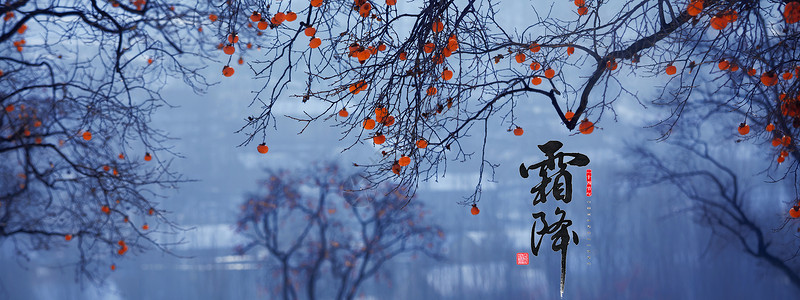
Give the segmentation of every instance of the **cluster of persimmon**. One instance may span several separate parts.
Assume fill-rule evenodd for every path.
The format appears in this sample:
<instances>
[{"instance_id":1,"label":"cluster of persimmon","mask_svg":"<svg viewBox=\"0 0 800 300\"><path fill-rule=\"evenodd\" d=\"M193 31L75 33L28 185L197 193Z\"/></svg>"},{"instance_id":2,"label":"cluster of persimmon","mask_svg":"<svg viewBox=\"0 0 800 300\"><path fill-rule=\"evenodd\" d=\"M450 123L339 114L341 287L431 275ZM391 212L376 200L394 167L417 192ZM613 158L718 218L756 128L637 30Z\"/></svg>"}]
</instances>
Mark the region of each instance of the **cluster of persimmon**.
<instances>
[{"instance_id":1,"label":"cluster of persimmon","mask_svg":"<svg viewBox=\"0 0 800 300\"><path fill-rule=\"evenodd\" d=\"M26 41L25 39L19 39L21 40L15 41L13 42L13 46L16 47L16 48L18 52L22 52L23 51L23 47L21 46L25 45Z\"/></svg>"},{"instance_id":2,"label":"cluster of persimmon","mask_svg":"<svg viewBox=\"0 0 800 300\"><path fill-rule=\"evenodd\" d=\"M800 128L800 97L790 97L783 93L779 94L779 100L782 114L792 121L792 128ZM771 143L773 147L783 146L777 159L778 163L782 163L788 155L788 152L791 148L792 144L792 140L790 136L779 132L774 132L775 126L771 123L766 126L766 131L773 132L773 138Z\"/></svg>"},{"instance_id":3,"label":"cluster of persimmon","mask_svg":"<svg viewBox=\"0 0 800 300\"><path fill-rule=\"evenodd\" d=\"M283 24L283 22L292 22L297 20L297 14L291 11L275 13L271 18L263 15L257 11L253 11L249 18L252 23L248 23L247 25L250 29L254 26L260 30L266 30L269 28L275 28ZM222 49L225 54L232 55L235 53L235 46L239 41L238 33L234 32L228 35L227 44L220 43L217 48ZM222 70L223 75L230 78L235 72L233 68L228 65L225 65ZM319 46L321 42L318 38L312 38L311 45L313 49ZM218 21L218 16L215 14L210 14L209 19L213 22ZM244 60L241 56L237 61L239 65L244 64ZM252 49L252 43L247 43L246 46L248 49ZM202 32L202 26L198 30ZM261 31L256 34L261 35ZM306 33L308 33L308 29L306 29Z\"/></svg>"},{"instance_id":4,"label":"cluster of persimmon","mask_svg":"<svg viewBox=\"0 0 800 300\"><path fill-rule=\"evenodd\" d=\"M780 153L777 159L777 163L783 163L788 155L788 150L791 145L791 137L786 135L778 136L780 134L776 133L774 139L773 137L772 143L773 147L782 146L783 148ZM750 131L750 127L745 123L740 123L738 130L739 134L744 135L748 134ZM770 123L765 128L767 132L772 132L775 128L774 124ZM799 125L794 127L799 127L800 123L797 124Z\"/></svg>"},{"instance_id":5,"label":"cluster of persimmon","mask_svg":"<svg viewBox=\"0 0 800 300\"><path fill-rule=\"evenodd\" d=\"M737 12L732 10L726 10L717 12L711 17L710 22L711 27L718 30L722 30L729 24L736 21L738 18ZM789 25L800 21L800 2L796 1L791 1L785 4L783 14L784 19ZM690 16L697 17L704 9L704 0L692 0L687 7L687 12Z\"/></svg>"},{"instance_id":6,"label":"cluster of persimmon","mask_svg":"<svg viewBox=\"0 0 800 300\"><path fill-rule=\"evenodd\" d=\"M453 33L447 40L447 44L442 47L440 51L436 51L437 45L429 41L423 45L422 51L427 54L430 54L434 53L431 58L434 63L438 65L440 64L444 64L446 58L451 56L459 47L457 36ZM446 81L452 80L453 72L446 67L442 71L440 78ZM441 21L437 20L432 24L432 30L435 34L440 32L444 29L444 25ZM426 96L434 96L438 93L438 89L432 85L426 89ZM401 51L398 55L400 60L403 61L407 59L407 54L405 51ZM409 69L408 73L418 76L424 74L421 71L415 72Z\"/></svg>"},{"instance_id":7,"label":"cluster of persimmon","mask_svg":"<svg viewBox=\"0 0 800 300\"><path fill-rule=\"evenodd\" d=\"M363 123L363 128L367 130L373 130L378 122L379 123L386 127L393 125L395 122L395 117L388 114L388 109L384 107L379 107L375 109L375 114L376 116L374 120L370 118L366 118ZM375 143L380 145L382 143Z\"/></svg>"},{"instance_id":8,"label":"cluster of persimmon","mask_svg":"<svg viewBox=\"0 0 800 300\"><path fill-rule=\"evenodd\" d=\"M375 119L367 117L363 122L363 128L366 130L371 130L375 129L377 124L380 124L385 127L392 126L395 122L395 117L389 114L388 108L382 106L375 108ZM399 159L392 164L392 172L396 174L400 173L403 167L408 166L411 162L411 158L405 155L401 155ZM382 132L378 131L372 138L374 144L379 145L385 143L386 137ZM422 149L427 148L428 142L423 138L421 138L415 142L417 148ZM386 155L385 150L382 154Z\"/></svg>"},{"instance_id":9,"label":"cluster of persimmon","mask_svg":"<svg viewBox=\"0 0 800 300\"><path fill-rule=\"evenodd\" d=\"M556 74L555 70L551 68L547 68L540 73L539 72L542 68L541 64L535 60L534 60L529 64L529 68L534 72L531 79L531 84L538 85L542 83L542 78L539 76L543 75L545 78L552 79ZM517 51L517 55L514 55L514 59L517 63L524 64L528 58L525 54L525 49ZM541 46L536 42L534 42L526 48L533 53L537 53L541 51ZM574 52L574 47L569 46L567 52L569 56ZM495 63L498 63L503 56L499 55L495 57Z\"/></svg>"},{"instance_id":10,"label":"cluster of persimmon","mask_svg":"<svg viewBox=\"0 0 800 300\"><path fill-rule=\"evenodd\" d=\"M738 12L731 10L725 10L714 13L709 11L709 14L713 14L709 22L710 22L711 27L717 30L721 30L725 28L729 24L738 20ZM689 15L696 18L703 12L704 8L704 0L694 0L689 3L686 10Z\"/></svg>"},{"instance_id":11,"label":"cluster of persimmon","mask_svg":"<svg viewBox=\"0 0 800 300\"><path fill-rule=\"evenodd\" d=\"M372 55L376 55L379 51L383 51L387 50L387 46L383 42L379 42L377 47L371 46L366 47L362 46L358 43L351 44L348 48L349 52L348 57L352 57L357 59L360 64L364 64Z\"/></svg>"},{"instance_id":12,"label":"cluster of persimmon","mask_svg":"<svg viewBox=\"0 0 800 300\"><path fill-rule=\"evenodd\" d=\"M122 240L120 240L119 239L118 244L121 248L116 252L120 255L124 255L124 253L128 251L128 247L126 243Z\"/></svg>"},{"instance_id":13,"label":"cluster of persimmon","mask_svg":"<svg viewBox=\"0 0 800 300\"><path fill-rule=\"evenodd\" d=\"M778 72L774 71L767 71L762 74L760 78L761 83L766 86L774 86L778 84L779 78ZM790 80L794 77L791 71L785 71L780 77L786 81ZM800 77L800 67L796 67L795 71Z\"/></svg>"},{"instance_id":14,"label":"cluster of persimmon","mask_svg":"<svg viewBox=\"0 0 800 300\"><path fill-rule=\"evenodd\" d=\"M358 12L361 17L366 18L378 19L380 17L375 14L376 13L372 13L373 6L369 1L365 0L354 0L352 8L353 10ZM397 1L395 0L386 0L385 2L388 6L392 6L396 5Z\"/></svg>"},{"instance_id":15,"label":"cluster of persimmon","mask_svg":"<svg viewBox=\"0 0 800 300\"><path fill-rule=\"evenodd\" d=\"M368 87L368 83L363 80L361 80L357 82L350 85L349 88L350 93L354 94L354 95L359 93L362 91L366 90Z\"/></svg>"},{"instance_id":16,"label":"cluster of persimmon","mask_svg":"<svg viewBox=\"0 0 800 300\"><path fill-rule=\"evenodd\" d=\"M728 10L718 14L710 19L710 23L711 27L717 30L721 30L725 28L730 24L738 20L738 13L732 10Z\"/></svg>"},{"instance_id":17,"label":"cluster of persimmon","mask_svg":"<svg viewBox=\"0 0 800 300\"><path fill-rule=\"evenodd\" d=\"M309 47L313 49L319 47L321 44L321 39L320 39L315 36L316 34L316 30L313 26L309 25L306 25L306 27L304 30L304 34L309 37L311 37L311 39L309 43Z\"/></svg>"},{"instance_id":18,"label":"cluster of persimmon","mask_svg":"<svg viewBox=\"0 0 800 300\"><path fill-rule=\"evenodd\" d=\"M779 71L775 70L772 70L762 73L759 79L762 84L766 86L774 86L778 84L780 79L787 81L791 80L796 77L800 76L800 66L796 66L793 71L792 69L784 70L779 76ZM718 64L718 68L721 70L734 72L739 70L738 64L732 61L726 59L722 59ZM744 71L746 71L749 76L754 76L757 74L757 70L754 68L745 68ZM794 74L791 72L794 71Z\"/></svg>"},{"instance_id":19,"label":"cluster of persimmon","mask_svg":"<svg viewBox=\"0 0 800 300\"><path fill-rule=\"evenodd\" d=\"M394 116L389 115L387 107L376 107L375 110L375 122L368 118L364 122L364 128L370 130L375 128L376 121L384 126L390 126L394 124ZM377 145L383 144L386 140L386 136L379 131L373 137L373 143Z\"/></svg>"},{"instance_id":20,"label":"cluster of persimmon","mask_svg":"<svg viewBox=\"0 0 800 300\"><path fill-rule=\"evenodd\" d=\"M121 240L117 243L121 248L116 252L120 255L124 255L128 251L128 247L124 241ZM107 205L101 205L101 212L109 216L112 212L111 208ZM66 241L71 241L73 237L73 234L66 234L64 237ZM147 213L147 214L151 216L155 214L155 208L150 208ZM124 224L129 222L129 217L124 215L123 220ZM146 223L142 225L142 230L148 230L149 227ZM117 203L121 202L118 199L116 202Z\"/></svg>"},{"instance_id":21,"label":"cluster of persimmon","mask_svg":"<svg viewBox=\"0 0 800 300\"><path fill-rule=\"evenodd\" d=\"M776 86L779 82L779 78L781 78L785 81L788 81L796 77L800 77L800 66L794 68L795 74L792 74L792 70L785 70L779 76L779 71L774 70L763 72L759 79L762 84L766 86ZM723 59L717 65L720 70L734 72L740 70L739 66L736 62ZM677 73L677 68L673 64L669 64L664 72L668 75L673 75ZM757 76L758 70L752 67L749 67L741 69L749 76ZM691 69L695 65L692 61L689 66Z\"/></svg>"},{"instance_id":22,"label":"cluster of persimmon","mask_svg":"<svg viewBox=\"0 0 800 300\"><path fill-rule=\"evenodd\" d=\"M790 136L775 132L775 125L771 123L766 126L765 130L768 132L772 132L774 137L771 142L773 147L777 147L781 146L782 148L776 162L780 163L784 162L786 157L788 156L788 150L792 144L792 140ZM749 131L749 127L745 128L741 124L739 130L740 134L747 134ZM795 128L800 126L799 123Z\"/></svg>"},{"instance_id":23,"label":"cluster of persimmon","mask_svg":"<svg viewBox=\"0 0 800 300\"><path fill-rule=\"evenodd\" d=\"M593 132L594 128L594 123L585 118L579 125L579 131L583 134L589 134ZM524 63L527 58L523 52L519 52L513 57L517 63ZM552 79L555 75L555 70L549 68L543 71L544 78ZM541 45L535 42L528 47L531 52L536 53L541 51ZM540 70L542 67L540 63L534 60L529 66L531 70L535 72ZM531 80L532 85L538 85L542 83L541 77L534 75ZM607 69L614 70L617 68L617 64L613 59L607 63ZM515 135L519 136L523 135L524 131L521 127L518 126L512 130ZM569 110L564 114L566 121L571 121L575 113ZM567 49L567 54L568 56L574 53L574 47L570 46Z\"/></svg>"},{"instance_id":24,"label":"cluster of persimmon","mask_svg":"<svg viewBox=\"0 0 800 300\"><path fill-rule=\"evenodd\" d=\"M103 171L108 172L112 172L113 176L119 176L119 173L116 167L112 169L109 165L103 165L102 167ZM144 161L148 161L148 162L152 160L152 155L148 152L147 151L143 157ZM124 153L120 153L117 157L121 160L124 160L126 156L125 157ZM87 135L85 134L89 131L85 132L84 133L84 139L86 139Z\"/></svg>"},{"instance_id":25,"label":"cluster of persimmon","mask_svg":"<svg viewBox=\"0 0 800 300\"><path fill-rule=\"evenodd\" d=\"M577 13L582 16L588 14L588 8L586 5L585 0L574 0L575 7L576 5L577 7Z\"/></svg>"},{"instance_id":26,"label":"cluster of persimmon","mask_svg":"<svg viewBox=\"0 0 800 300\"><path fill-rule=\"evenodd\" d=\"M800 117L800 96L796 96L792 97L788 96L784 93L780 93L778 99L781 105L781 111L782 115L790 117L795 119L793 122L793 127L800 127L800 120L798 120Z\"/></svg>"},{"instance_id":27,"label":"cluster of persimmon","mask_svg":"<svg viewBox=\"0 0 800 300\"><path fill-rule=\"evenodd\" d=\"M275 14L272 18L266 19L262 14L257 11L253 11L250 17L250 21L254 23L248 24L248 27L253 27L253 24L256 24L255 27L262 31L271 28L276 28L284 22L294 22L297 18L297 14L291 11L283 12L279 12ZM257 34L260 35L260 32Z\"/></svg>"},{"instance_id":28,"label":"cluster of persimmon","mask_svg":"<svg viewBox=\"0 0 800 300\"><path fill-rule=\"evenodd\" d=\"M586 118L579 124L579 131L583 134L589 134L593 132L594 128L594 124ZM535 42L528 47L531 52L536 53L540 51L542 46ZM524 63L527 57L521 52L516 54L514 59L519 63ZM549 68L544 71L544 77L551 79L555 76L555 71L551 68ZM521 127L517 126L513 130L509 129L509 131L513 131L514 135L519 136L524 135L524 131ZM530 69L533 71L539 71L541 68L541 64L535 61L530 64ZM532 85L537 85L541 84L542 80L539 76L534 75L531 80ZM566 121L571 121L575 113L569 110L564 114ZM617 63L612 60L607 65L608 68L612 70L616 69ZM574 47L568 47L567 54L570 55L574 52ZM613 65L609 64L613 62Z\"/></svg>"},{"instance_id":29,"label":"cluster of persimmon","mask_svg":"<svg viewBox=\"0 0 800 300\"><path fill-rule=\"evenodd\" d=\"M2 129L11 128L10 132L6 137L7 139L11 139L16 135L20 135L20 137L29 138L33 135L35 144L41 144L43 140L42 136L37 133L38 131L36 128L42 127L42 123L38 118L35 108L29 107L24 104L19 105L18 107L13 104L7 104L4 109L9 116L9 120L7 123L9 127L2 127ZM16 113L16 118L12 118L14 113Z\"/></svg>"},{"instance_id":30,"label":"cluster of persimmon","mask_svg":"<svg viewBox=\"0 0 800 300\"><path fill-rule=\"evenodd\" d=\"M261 13L257 11L253 11L250 17L251 21L257 24L257 28L261 30L265 30L268 28L275 28L281 25L284 21L289 22L294 22L297 18L297 14L291 11L283 12L278 12L271 17L268 21Z\"/></svg>"},{"instance_id":31,"label":"cluster of persimmon","mask_svg":"<svg viewBox=\"0 0 800 300\"><path fill-rule=\"evenodd\" d=\"M27 44L26 43L26 41L23 37L18 40L13 42L13 45L19 53L23 51L23 45ZM27 24L23 24L16 30L17 34L22 35L25 33L28 28ZM13 19L14 19L15 15L13 12L7 12L4 16L3 20L7 22L9 21ZM0 72L0 76L2 76L2 72Z\"/></svg>"},{"instance_id":32,"label":"cluster of persimmon","mask_svg":"<svg viewBox=\"0 0 800 300\"><path fill-rule=\"evenodd\" d=\"M405 155L401 155L401 158L394 162L392 166L392 172L399 175L402 170L402 167L409 165L411 162L411 158ZM421 149L422 149L426 148L428 144L427 140L423 139L420 139L416 142L416 146ZM386 155L386 153L384 150L383 154Z\"/></svg>"},{"instance_id":33,"label":"cluster of persimmon","mask_svg":"<svg viewBox=\"0 0 800 300\"><path fill-rule=\"evenodd\" d=\"M425 54L433 54L431 59L436 65L444 64L446 58L450 57L453 53L459 49L459 43L456 35L452 34L447 40L447 44L441 47L441 51L436 51L437 45L431 42L430 41L424 44L422 49ZM436 20L432 26L432 31L435 33L439 33L444 29L444 25L440 20ZM453 72L446 67L445 67L441 74L441 78L446 81L452 80ZM431 86L426 89L426 95L433 96L438 93L438 89L435 86ZM408 55L404 51L399 54L399 60L406 60ZM414 75L421 75L423 72L418 72ZM408 72L413 73L413 70Z\"/></svg>"},{"instance_id":34,"label":"cluster of persimmon","mask_svg":"<svg viewBox=\"0 0 800 300\"><path fill-rule=\"evenodd\" d=\"M422 46L422 52L429 54L433 54L431 58L436 64L443 64L445 58L451 56L458 48L458 40L455 34L446 39L447 43L440 48L441 50L437 52L437 45L429 41ZM371 57L377 54L381 51L387 50L387 45L382 42L378 42L378 44L373 46L363 45L356 43L350 44L348 48L348 57L352 57L357 59L362 65ZM395 118L386 113L386 108L380 107L376 109L376 115L375 119L369 118L364 119L363 127L368 130L373 130L379 122L384 126L390 126L395 123ZM368 17L373 8L371 3L365 0L355 0L353 7L363 17ZM368 86L367 82L361 80L357 82L349 85L349 92L354 95L366 90ZM446 25L440 20L435 20L431 25L431 31L435 34L442 32ZM386 141L386 137L383 133L379 131L372 137L373 143L378 145L382 144ZM407 159L402 157L393 165L393 171L398 174L401 166L405 166ZM445 67L441 74L441 78L446 81L453 79L453 72ZM438 94L438 88L432 85L425 90L425 95L430 96L434 96ZM407 60L407 53L404 51L398 51L398 58L402 61ZM310 36L314 34L314 29L310 27L306 31L306 35ZM345 118L346 110L342 109L338 114ZM396 1L388 0L387 5L396 5ZM440 104L437 109L437 113L440 113L444 106ZM452 107L452 100L448 100L448 107ZM421 71L416 73L421 76ZM410 157L407 162L410 163Z\"/></svg>"}]
</instances>

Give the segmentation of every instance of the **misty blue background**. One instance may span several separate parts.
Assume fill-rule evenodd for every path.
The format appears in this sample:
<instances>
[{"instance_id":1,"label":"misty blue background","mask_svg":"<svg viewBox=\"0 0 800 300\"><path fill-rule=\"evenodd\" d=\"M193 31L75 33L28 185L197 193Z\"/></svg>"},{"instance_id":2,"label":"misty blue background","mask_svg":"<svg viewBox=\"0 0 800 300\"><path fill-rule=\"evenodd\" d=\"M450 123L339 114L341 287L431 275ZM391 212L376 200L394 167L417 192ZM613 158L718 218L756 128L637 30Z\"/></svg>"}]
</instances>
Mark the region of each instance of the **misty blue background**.
<instances>
[{"instance_id":1,"label":"misty blue background","mask_svg":"<svg viewBox=\"0 0 800 300\"><path fill-rule=\"evenodd\" d=\"M538 181L519 177L519 163L534 163L544 159L536 146L553 139L564 142L564 151L585 153L591 160L593 196L585 197L585 168L571 168L575 190L572 204L560 203L581 239L580 245L569 245L565 299L796 299L797 292L780 273L740 252L738 245L712 238L709 230L694 223L691 215L683 210L688 203L668 185L636 189L629 180L638 168L626 151L626 143L646 144L681 162L687 158L653 141L661 133L644 127L665 116L666 111L651 107L644 109L634 99L620 98L615 102L616 120L608 113L591 135L573 135L563 127L546 101L531 95L531 99L519 99L516 114L528 116L517 121L526 131L520 138L507 131L508 124L492 118L486 150L486 159L499 165L493 182L485 182L477 216L470 215L468 207L455 204L471 194L477 182L479 161L447 162L447 172L435 181L421 183L416 198L432 212L429 216L445 229L447 261L435 262L423 257L413 260L408 255L389 262L385 267L391 270L391 283L368 281L361 290L364 299L559 299L560 253L551 251L549 238L542 242L542 251L526 266L515 265L516 252L530 252L529 238L533 212L543 211L553 218L554 200L533 208L529 191ZM221 78L217 62L211 62L206 75L221 81L206 93L198 96L176 79L163 91L166 99L179 108L159 110L152 127L163 129L176 138L174 150L185 157L174 161L174 169L198 181L182 184L178 191L162 191L166 198L156 200L171 212L173 220L188 229L182 236L163 236L163 241L185 241L172 249L179 257L153 251L131 255L116 263L118 268L100 287L76 284L72 268L57 264L70 258L58 250L31 254L32 262L19 261L9 243L0 244L0 299L270 299L264 283L272 278L259 262L267 253L255 251L243 256L234 256L233 247L242 240L232 230L244 193L254 189L265 168L302 168L317 160L335 160L353 172L352 162L367 162L381 152L368 143L341 154L344 144L338 141L342 129L331 127L334 122L313 124L301 135L296 135L303 125L282 116L322 109L314 104L287 97L276 107L277 130L269 130L269 154L256 153L255 143L245 147L237 147L246 137L236 133L248 115L260 112L260 107L247 107L252 99L251 91L264 83L247 79L245 69L239 65L234 79ZM765 224L782 220L786 207L784 201L793 197L791 182L767 183L762 171L768 156L751 142L734 143L735 127L721 133L710 127L707 132L720 138L716 145L721 159L740 172L756 196L751 198ZM647 87L658 84L657 79L631 79L630 86ZM476 130L472 139L466 139L467 149L479 151L481 138ZM642 100L657 94L654 89L639 88ZM506 21L522 23L524 16ZM245 60L259 54L254 50Z\"/></svg>"},{"instance_id":2,"label":"misty blue background","mask_svg":"<svg viewBox=\"0 0 800 300\"><path fill-rule=\"evenodd\" d=\"M585 197L585 168L573 168L575 193L572 204L561 204L582 242L568 248L566 299L705 299L790 298L796 292L780 274L744 255L735 245L710 240L710 231L693 223L689 215L677 210L687 203L669 187L634 189L626 180L625 173L636 168L625 154L624 141L662 146L652 140L658 133L641 127L659 116L656 109L643 110L636 102L622 99L617 102L618 122L606 118L592 135L571 135L559 124L550 107L523 102L517 109L531 115L520 123L527 130L520 138L504 130L508 125L493 122L487 145L487 159L499 165L494 182L485 182L478 216L470 215L469 208L455 203L471 193L477 179L478 163L474 160L463 163L448 162L447 171L437 182L422 183L417 196L432 213L430 217L446 229L447 262L432 262L425 258L402 257L390 262L391 283L369 281L362 290L366 299L485 299L489 298L558 299L560 254L549 249L549 240L543 241L543 250L526 266L515 265L516 252L529 252L530 213L540 210L552 215L555 200L533 208L529 191L536 181L518 176L519 163L533 163L544 159L536 146L554 138L566 144L562 150L585 153L591 160L593 196ZM342 154L337 141L339 130L323 123L313 125L301 136L299 123L279 117L276 130L269 138L270 153L263 155L257 153L254 146L236 147L244 137L233 133L255 109L247 107L253 82L239 78L221 81L205 95L195 95L181 85L170 85L164 95L180 108L162 110L154 122L178 139L174 149L186 158L176 160L175 169L199 181L183 184L179 191L165 191L167 198L158 201L171 212L175 221L189 229L183 236L163 237L167 240L185 238L185 243L173 248L176 254L192 258L180 258L153 251L117 262L118 268L101 287L88 286L83 291L74 280L72 269L52 268L57 264L19 263L5 244L0 259L0 298L9 299L269 299L262 283L272 278L257 263L266 253L252 252L243 257L234 255L232 249L241 239L231 231L245 191L254 190L264 168L300 168L316 160L335 160L355 172L352 163L380 155L370 144ZM765 191L758 205L778 218L784 207L780 199L792 196L785 183L763 183L757 146L730 141L727 161L748 176L748 184ZM287 100L278 108L279 116L317 108L312 103L292 105ZM53 259L59 251L36 253L32 258ZM473 136L472 147L477 150L480 142Z\"/></svg>"}]
</instances>

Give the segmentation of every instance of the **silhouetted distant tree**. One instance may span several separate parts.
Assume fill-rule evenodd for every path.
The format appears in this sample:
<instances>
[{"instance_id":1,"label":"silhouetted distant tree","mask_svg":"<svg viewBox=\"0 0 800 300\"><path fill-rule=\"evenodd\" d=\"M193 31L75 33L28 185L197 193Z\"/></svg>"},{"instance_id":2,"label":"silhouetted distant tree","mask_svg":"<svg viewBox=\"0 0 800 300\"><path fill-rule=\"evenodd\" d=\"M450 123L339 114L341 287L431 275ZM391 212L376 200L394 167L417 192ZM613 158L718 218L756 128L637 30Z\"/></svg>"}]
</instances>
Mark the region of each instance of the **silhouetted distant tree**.
<instances>
[{"instance_id":1,"label":"silhouetted distant tree","mask_svg":"<svg viewBox=\"0 0 800 300\"><path fill-rule=\"evenodd\" d=\"M800 264L797 259L800 249L799 229L800 219L786 215L784 222L777 228L771 228L773 223L771 218L762 218L757 214L759 203L765 199L745 186L753 181L744 180L743 174L736 171L728 160L717 156L721 149L714 148L690 134L682 135L680 140L670 140L669 153L681 155L681 160L670 159L640 146L633 150L639 155L636 173L637 182L644 187L656 185L668 184L673 187L689 200L687 210L697 223L709 229L715 237L725 240L738 246L743 252L783 274L793 286L800 289ZM796 210L800 204L800 200L794 199L785 202Z\"/></svg>"},{"instance_id":2,"label":"silhouetted distant tree","mask_svg":"<svg viewBox=\"0 0 800 300\"><path fill-rule=\"evenodd\" d=\"M259 191L248 195L242 206L237 223L237 231L245 235L249 241L235 249L241 254L258 249L266 249L268 255L264 264L276 279L268 281L272 291L283 299L318 298L353 299L364 282L381 274L384 263L404 254L418 253L442 260L443 231L428 220L420 202L410 202L398 188L385 184L372 188L357 174L343 174L337 165L329 164L301 170L267 170L268 177L260 185Z\"/></svg>"}]
</instances>

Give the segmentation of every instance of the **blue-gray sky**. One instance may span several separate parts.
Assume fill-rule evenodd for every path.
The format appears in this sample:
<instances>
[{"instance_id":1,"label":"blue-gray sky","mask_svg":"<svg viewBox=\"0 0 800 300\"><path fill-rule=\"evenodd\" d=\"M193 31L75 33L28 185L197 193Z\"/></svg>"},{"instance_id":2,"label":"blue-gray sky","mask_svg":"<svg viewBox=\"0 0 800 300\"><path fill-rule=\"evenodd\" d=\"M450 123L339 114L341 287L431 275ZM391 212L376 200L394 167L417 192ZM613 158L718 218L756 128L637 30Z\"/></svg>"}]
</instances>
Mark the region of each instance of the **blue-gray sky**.
<instances>
[{"instance_id":1,"label":"blue-gray sky","mask_svg":"<svg viewBox=\"0 0 800 300\"><path fill-rule=\"evenodd\" d=\"M545 211L551 216L555 203L533 207L529 191L535 182L518 176L519 163L534 163L543 159L536 146L553 139L563 142L565 151L585 153L591 160L593 196L585 198L583 168L573 171L575 191L573 203L559 205L566 210L582 240L569 248L566 299L744 299L757 298L786 299L795 292L780 274L742 253L736 244L710 237L710 230L694 223L692 215L681 210L688 203L667 186L635 189L623 174L637 169L625 151L626 143L645 144L655 149L667 149L654 140L661 133L644 127L665 116L666 111L650 105L646 110L633 99L623 97L615 103L616 121L608 114L591 135L571 135L558 120L547 102L534 96L521 100L516 113L528 115L517 122L526 130L522 137L513 136L499 118L491 120L485 158L499 165L494 182L485 184L478 217L469 214L469 208L456 203L470 194L476 183L479 161L447 162L447 172L436 182L423 182L416 199L433 211L433 219L446 229L448 262L402 259L391 265L392 285L370 281L363 289L366 299L465 299L516 298L558 299L559 254L549 250L549 240L543 241L543 251L526 266L514 265L516 252L530 252L529 237L533 211ZM179 108L161 110L154 120L154 127L168 131L176 139L174 150L185 157L175 161L175 169L198 181L182 184L178 191L168 191L160 204L170 210L175 221L190 229L182 235L164 238L185 239L185 243L174 248L177 254L193 257L184 259L152 251L118 263L119 269L106 280L106 286L80 289L69 271L42 267L35 259L40 255L59 257L63 252L34 254L34 263L18 265L8 244L0 245L0 298L19 299L270 299L260 284L269 279L256 260L266 254L256 251L244 257L235 256L231 248L242 239L231 231L243 194L254 189L265 168L300 168L318 160L334 160L351 169L352 163L380 155L370 143L341 154L340 129L331 127L334 123L314 123L301 135L296 134L303 125L282 116L320 109L312 102L303 104L297 99L286 97L275 110L277 129L268 131L269 154L257 154L254 144L237 148L246 136L233 133L243 125L246 116L260 112L260 108L248 106L261 81L247 79L244 68L238 68L236 80L218 77L218 66L212 63L206 75L220 82L199 96L176 80L166 85L165 98ZM741 174L753 189L752 205L761 217L779 219L783 209L782 201L793 193L790 183L766 183L759 146L729 140L715 144L715 151ZM629 78L643 100L656 95L656 79ZM707 136L719 136L719 126L708 125ZM466 143L475 151L480 151L477 135ZM512 25L526 22L524 15L506 19ZM662 153L680 161L686 158L679 153ZM258 54L255 50L246 59Z\"/></svg>"}]
</instances>

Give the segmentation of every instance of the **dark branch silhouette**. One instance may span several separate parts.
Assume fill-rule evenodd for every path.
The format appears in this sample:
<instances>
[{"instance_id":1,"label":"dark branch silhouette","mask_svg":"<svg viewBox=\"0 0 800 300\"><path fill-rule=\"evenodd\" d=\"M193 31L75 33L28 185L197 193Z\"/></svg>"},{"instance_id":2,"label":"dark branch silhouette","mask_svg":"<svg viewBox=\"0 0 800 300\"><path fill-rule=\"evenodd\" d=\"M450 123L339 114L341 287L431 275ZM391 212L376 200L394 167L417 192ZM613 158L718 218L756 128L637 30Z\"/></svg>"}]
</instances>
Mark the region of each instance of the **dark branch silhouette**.
<instances>
[{"instance_id":1,"label":"dark branch silhouette","mask_svg":"<svg viewBox=\"0 0 800 300\"><path fill-rule=\"evenodd\" d=\"M644 148L638 147L633 151L638 154L641 168L636 172L643 186L651 186L665 184L675 187L680 193L688 199L696 221L710 229L715 236L727 239L738 245L743 252L775 269L785 276L793 286L800 289L800 265L797 260L800 245L797 236L789 222L795 222L787 215L783 226L775 230L768 228L763 219L758 217L751 207L759 200L758 195L749 192L742 186L747 182L722 159L715 157L707 144L696 139L689 139L685 142L672 142L670 149L678 149L685 158L679 162L672 162ZM798 205L797 200L793 200L791 205Z\"/></svg>"},{"instance_id":2,"label":"dark branch silhouette","mask_svg":"<svg viewBox=\"0 0 800 300\"><path fill-rule=\"evenodd\" d=\"M272 272L274 280L267 280L273 291L283 299L318 298L352 299L357 296L358 289L369 279L379 275L384 264L398 256L419 253L437 259L443 259L441 252L444 235L442 229L430 223L420 203L408 203L401 191L387 184L374 188L365 187L366 182L357 174L345 174L334 164L320 164L306 170L288 171L269 171L258 192L249 195L243 204L237 224L237 231L247 236L248 242L236 248L240 254L257 249L266 249L268 254L264 263Z\"/></svg>"},{"instance_id":3,"label":"dark branch silhouette","mask_svg":"<svg viewBox=\"0 0 800 300\"><path fill-rule=\"evenodd\" d=\"M163 191L174 188L186 178L170 170L171 161L179 155L171 151L170 139L163 130L151 127L150 120L159 107L172 106L159 94L169 77L180 78L197 92L203 92L209 84L198 72L204 67L188 63L185 58L210 58L203 49L205 42L195 23L208 22L206 9L198 5L168 4L163 1L17 1L6 1L0 9L0 103L0 242L12 241L20 257L27 258L30 252L54 249L74 249L77 257L58 265L73 265L81 277L99 281L126 255L154 248L169 252L168 245L154 235L181 231L157 202Z\"/></svg>"},{"instance_id":4,"label":"dark branch silhouette","mask_svg":"<svg viewBox=\"0 0 800 300\"><path fill-rule=\"evenodd\" d=\"M800 116L797 99L798 52L798 26L795 15L800 14L793 1L706 1L674 2L664 0L612 1L581 1L567 2L502 5L488 0L436 0L418 1L316 0L265 4L261 1L237 1L219 8L231 32L254 40L265 52L263 58L250 64L250 68L264 84L256 93L252 105L261 107L262 113L250 116L240 131L248 136L242 146L259 139L265 143L269 126L274 125L273 107L280 101L293 101L298 105L311 101L326 107L322 112L289 117L307 126L318 121L332 120L344 130L342 140L351 147L360 143L375 144L384 151L378 163L357 162L375 184L392 179L413 193L419 182L440 175L447 160L465 161L474 153L460 142L474 132L476 123L484 126L492 121L508 125L508 132L525 125L525 117L520 108L538 105L551 105L557 118L568 129L590 134L607 110L615 115L613 102L622 96L639 100L636 78L648 77L660 79L662 95L648 101L655 106L668 105L673 112L654 125L664 124L663 138L668 137L683 112L698 95L694 91L700 87L734 91L731 98L743 112L750 113L752 93L766 89L772 100L780 93L786 93L783 118L778 117L782 109L774 106L760 114L747 116L743 123L775 122L782 134L794 138L795 127L786 127ZM505 17L524 14L529 23L519 28L503 27ZM555 16L555 5L573 8L575 14ZM479 200L480 182L475 193L462 204L473 204ZM480 179L486 166L495 167L481 154ZM301 92L291 96L290 85L302 83ZM403 156L413 163L399 168L394 166ZM416 145L421 140L428 142L426 148Z\"/></svg>"}]
</instances>

